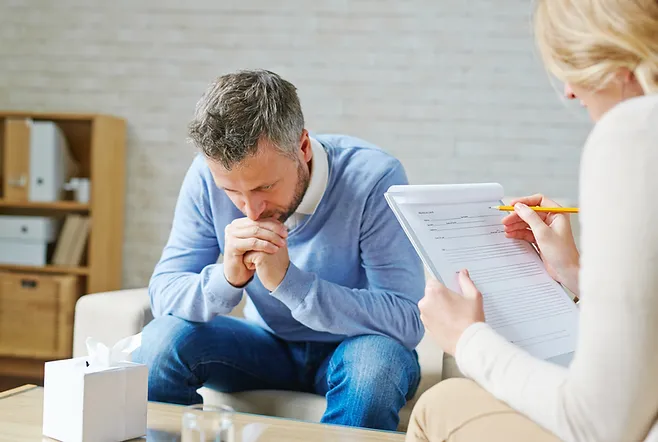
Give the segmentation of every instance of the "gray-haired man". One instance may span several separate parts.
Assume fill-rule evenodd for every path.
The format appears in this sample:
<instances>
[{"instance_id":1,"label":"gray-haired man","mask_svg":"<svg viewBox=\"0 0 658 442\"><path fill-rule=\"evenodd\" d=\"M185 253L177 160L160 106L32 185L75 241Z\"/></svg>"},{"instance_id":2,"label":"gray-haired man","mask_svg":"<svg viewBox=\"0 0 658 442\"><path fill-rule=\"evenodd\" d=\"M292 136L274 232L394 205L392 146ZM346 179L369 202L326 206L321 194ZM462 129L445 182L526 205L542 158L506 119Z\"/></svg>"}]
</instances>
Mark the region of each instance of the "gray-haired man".
<instances>
[{"instance_id":1,"label":"gray-haired man","mask_svg":"<svg viewBox=\"0 0 658 442\"><path fill-rule=\"evenodd\" d=\"M187 404L201 402L196 390L204 384L228 393L253 389L281 389L312 392L326 396L328 405L322 422L395 430L399 424L398 411L416 391L420 375L415 349L423 334L417 304L424 291L424 277L421 263L382 196L389 186L408 182L400 162L368 142L342 135L308 135L295 87L271 71L239 71L218 78L199 101L189 135L201 151L189 169L181 189L168 242L152 276L149 290L155 319L143 331L143 346L134 356L149 366L149 400ZM244 321L226 315L241 301L244 292L248 297ZM224 262L216 263L221 252Z\"/></svg>"}]
</instances>

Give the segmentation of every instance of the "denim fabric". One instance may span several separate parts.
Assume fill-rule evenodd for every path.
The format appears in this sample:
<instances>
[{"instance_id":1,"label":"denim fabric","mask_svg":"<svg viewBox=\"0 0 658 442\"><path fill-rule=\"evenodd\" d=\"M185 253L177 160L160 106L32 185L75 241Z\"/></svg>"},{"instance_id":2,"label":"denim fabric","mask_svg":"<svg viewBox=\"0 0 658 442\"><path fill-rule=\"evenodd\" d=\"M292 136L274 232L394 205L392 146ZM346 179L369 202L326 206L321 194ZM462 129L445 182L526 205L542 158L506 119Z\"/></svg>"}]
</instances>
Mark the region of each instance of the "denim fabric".
<instances>
[{"instance_id":1,"label":"denim fabric","mask_svg":"<svg viewBox=\"0 0 658 442\"><path fill-rule=\"evenodd\" d=\"M411 351L397 341L380 335L365 335L349 338L339 343L305 342L288 342L245 320L220 315L209 322L191 322L172 316L163 316L154 320L143 330L142 345L133 355L133 360L147 364L149 369L148 400L181 404L201 403L202 399L196 390L204 385L226 393L262 389L276 389L308 392L323 395L327 398L327 408L322 419L323 423L337 424L394 431L398 428L400 410L416 391L420 378L420 369L415 351Z\"/></svg>"}]
</instances>

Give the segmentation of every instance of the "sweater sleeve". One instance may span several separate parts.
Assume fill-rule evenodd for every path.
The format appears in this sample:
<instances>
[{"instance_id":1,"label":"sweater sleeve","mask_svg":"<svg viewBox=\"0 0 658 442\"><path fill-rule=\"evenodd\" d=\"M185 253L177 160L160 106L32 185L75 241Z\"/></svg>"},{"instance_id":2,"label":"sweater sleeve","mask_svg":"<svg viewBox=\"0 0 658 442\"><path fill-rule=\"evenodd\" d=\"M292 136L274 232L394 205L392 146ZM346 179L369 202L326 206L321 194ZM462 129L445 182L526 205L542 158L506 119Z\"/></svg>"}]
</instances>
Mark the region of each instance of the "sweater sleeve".
<instances>
[{"instance_id":1,"label":"sweater sleeve","mask_svg":"<svg viewBox=\"0 0 658 442\"><path fill-rule=\"evenodd\" d=\"M218 314L228 314L241 300L244 289L233 287L224 276L223 264L217 262L221 251L218 243L217 236L209 211L208 190L199 170L200 159L198 156L185 176L177 201L171 232L160 259L156 265L148 287L154 316L171 315L198 322L208 321Z\"/></svg>"},{"instance_id":2,"label":"sweater sleeve","mask_svg":"<svg viewBox=\"0 0 658 442\"><path fill-rule=\"evenodd\" d=\"M582 238L580 289L585 296L580 304L580 328L574 360L568 369L534 358L505 340L486 324L473 324L458 341L456 360L461 371L500 399L566 441L605 441L642 440L653 425L658 411L658 264L658 206L654 203L658 180L655 166L658 162L658 102L655 98L625 103L610 111L596 126L588 140L581 163L580 190Z\"/></svg>"}]
</instances>

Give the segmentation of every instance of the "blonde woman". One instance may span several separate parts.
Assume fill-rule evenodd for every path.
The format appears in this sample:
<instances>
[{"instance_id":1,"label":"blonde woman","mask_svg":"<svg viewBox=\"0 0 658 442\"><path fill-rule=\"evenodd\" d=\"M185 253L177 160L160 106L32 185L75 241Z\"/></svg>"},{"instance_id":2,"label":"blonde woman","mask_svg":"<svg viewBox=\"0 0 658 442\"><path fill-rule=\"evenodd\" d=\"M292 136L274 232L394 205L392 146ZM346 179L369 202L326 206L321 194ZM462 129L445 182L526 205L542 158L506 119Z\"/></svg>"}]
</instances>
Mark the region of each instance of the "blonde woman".
<instances>
[{"instance_id":1,"label":"blonde woman","mask_svg":"<svg viewBox=\"0 0 658 442\"><path fill-rule=\"evenodd\" d=\"M465 271L459 277L462 295L456 294L434 280L429 282L419 307L427 330L448 354L452 354L467 379L445 380L423 395L414 410L406 441L625 441L658 440L658 199L658 0L539 0L535 17L535 31L540 51L549 70L566 84L565 94L581 100L596 123L582 153L580 179L581 258L576 248L567 216L554 214L544 218L526 206L555 204L538 195L521 199L514 213L503 219L508 236L536 244L552 277L579 294L581 319L576 353L569 369L534 358L501 337L484 322L482 299Z\"/></svg>"}]
</instances>

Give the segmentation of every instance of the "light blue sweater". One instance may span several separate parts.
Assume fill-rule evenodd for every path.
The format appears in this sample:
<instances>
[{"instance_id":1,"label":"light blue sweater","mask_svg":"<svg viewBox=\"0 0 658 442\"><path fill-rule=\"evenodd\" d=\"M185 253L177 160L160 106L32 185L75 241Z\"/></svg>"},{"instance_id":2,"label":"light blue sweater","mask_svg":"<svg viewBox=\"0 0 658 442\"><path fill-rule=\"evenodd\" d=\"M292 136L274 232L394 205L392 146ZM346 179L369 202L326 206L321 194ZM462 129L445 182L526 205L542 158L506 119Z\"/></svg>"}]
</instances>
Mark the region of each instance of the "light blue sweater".
<instances>
[{"instance_id":1,"label":"light blue sweater","mask_svg":"<svg viewBox=\"0 0 658 442\"><path fill-rule=\"evenodd\" d=\"M256 277L244 288L249 297L244 316L285 340L337 342L352 336L373 334L389 336L414 349L424 333L417 305L424 292L424 274L421 262L385 200L384 194L390 185L407 184L407 178L400 162L380 149L362 140L342 135L313 135L327 151L329 174L326 190L314 214L289 232L288 245L291 264L280 286L270 293ZM235 219L243 216L222 190L216 187L203 157L198 155L186 174L177 202L171 234L150 281L149 292L154 316L173 315L193 321L208 321L217 315L228 314L241 300L244 291L230 285L225 278L222 264L217 262L223 248L225 227Z\"/></svg>"}]
</instances>

